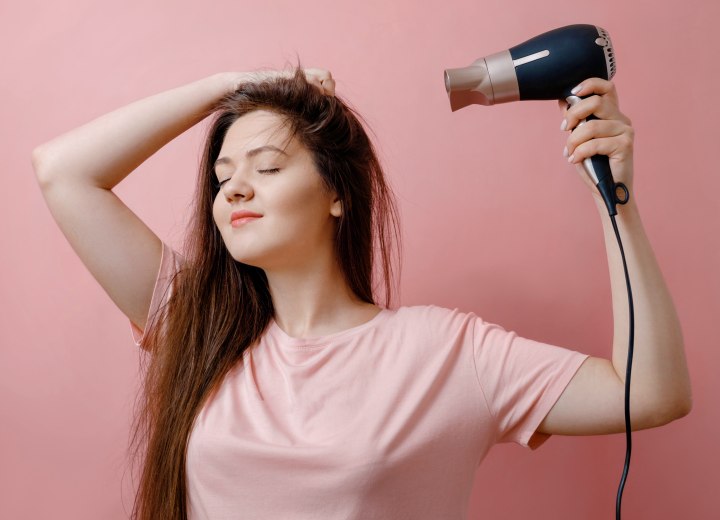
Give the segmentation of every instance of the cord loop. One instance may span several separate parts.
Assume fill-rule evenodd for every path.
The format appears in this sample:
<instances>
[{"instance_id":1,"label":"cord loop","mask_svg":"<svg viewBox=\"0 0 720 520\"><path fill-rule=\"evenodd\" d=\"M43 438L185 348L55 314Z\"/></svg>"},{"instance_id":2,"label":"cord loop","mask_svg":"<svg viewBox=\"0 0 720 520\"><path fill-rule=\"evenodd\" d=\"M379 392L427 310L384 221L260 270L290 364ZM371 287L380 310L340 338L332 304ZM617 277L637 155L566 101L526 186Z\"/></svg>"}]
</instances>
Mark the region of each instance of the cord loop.
<instances>
[{"instance_id":1,"label":"cord loop","mask_svg":"<svg viewBox=\"0 0 720 520\"><path fill-rule=\"evenodd\" d=\"M629 195L629 191L625 184L621 182L615 183L614 192L615 202L622 205L626 204L629 200L630 196ZM625 197L621 198L618 195L618 189L621 189Z\"/></svg>"}]
</instances>

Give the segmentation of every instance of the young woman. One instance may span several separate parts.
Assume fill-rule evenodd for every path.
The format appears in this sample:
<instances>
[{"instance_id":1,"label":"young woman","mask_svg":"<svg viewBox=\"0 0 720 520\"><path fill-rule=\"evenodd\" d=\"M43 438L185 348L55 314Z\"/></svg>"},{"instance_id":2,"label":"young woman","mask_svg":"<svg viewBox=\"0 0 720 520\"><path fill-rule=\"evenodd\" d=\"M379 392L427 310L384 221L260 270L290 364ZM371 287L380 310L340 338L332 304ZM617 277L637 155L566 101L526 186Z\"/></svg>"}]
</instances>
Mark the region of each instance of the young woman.
<instances>
[{"instance_id":1,"label":"young woman","mask_svg":"<svg viewBox=\"0 0 720 520\"><path fill-rule=\"evenodd\" d=\"M398 231L393 200L374 150L356 113L335 94L335 84L328 70L298 68L294 71L218 74L129 104L36 148L32 159L47 205L77 254L129 320L137 343L149 352L142 407L134 427L133 444L144 459L133 519L237 519L464 518L476 468L495 442L515 442L535 449L551 434L585 435L624 432L623 397L628 329L624 274L611 226L605 223L616 330L611 361L526 339L468 313L431 306L390 308L393 245ZM579 168L583 159L598 153L609 156L615 180L626 184L634 196L619 211L618 220L627 253L637 313L631 404L633 429L653 428L688 414L692 403L681 332L672 301L640 222L632 185L633 130L629 119L620 112L613 83L591 77L577 94L588 97L570 109L561 103L565 130L571 131L565 152ZM164 144L213 113L198 179L192 221L183 255L166 245L114 195L112 188ZM604 223L608 222L603 203L589 182ZM578 122L593 112L600 119L578 126Z\"/></svg>"}]
</instances>

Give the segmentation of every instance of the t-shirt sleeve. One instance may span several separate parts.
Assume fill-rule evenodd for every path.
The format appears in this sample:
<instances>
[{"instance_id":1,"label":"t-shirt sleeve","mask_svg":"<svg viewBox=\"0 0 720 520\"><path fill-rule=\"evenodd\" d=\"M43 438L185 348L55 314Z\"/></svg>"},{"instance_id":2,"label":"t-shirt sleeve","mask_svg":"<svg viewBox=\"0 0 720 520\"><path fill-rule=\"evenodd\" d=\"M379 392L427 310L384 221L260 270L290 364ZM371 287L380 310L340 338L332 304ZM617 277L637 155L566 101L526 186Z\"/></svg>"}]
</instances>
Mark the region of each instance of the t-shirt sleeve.
<instances>
[{"instance_id":1,"label":"t-shirt sleeve","mask_svg":"<svg viewBox=\"0 0 720 520\"><path fill-rule=\"evenodd\" d=\"M175 274L182 266L184 262L182 255L163 242L162 247L162 253L160 265L153 290L151 302L146 322L145 330L149 330L154 324L159 309L163 309L168 301L172 292L172 281ZM132 339L137 347L144 347L142 343L145 335L145 331L141 329L131 321L129 321L131 330Z\"/></svg>"},{"instance_id":2,"label":"t-shirt sleeve","mask_svg":"<svg viewBox=\"0 0 720 520\"><path fill-rule=\"evenodd\" d=\"M513 442L535 450L551 436L535 431L556 402L581 365L590 356L575 351L524 338L495 324L485 322L476 317L473 333L475 368L483 396L497 427L496 443Z\"/></svg>"}]
</instances>

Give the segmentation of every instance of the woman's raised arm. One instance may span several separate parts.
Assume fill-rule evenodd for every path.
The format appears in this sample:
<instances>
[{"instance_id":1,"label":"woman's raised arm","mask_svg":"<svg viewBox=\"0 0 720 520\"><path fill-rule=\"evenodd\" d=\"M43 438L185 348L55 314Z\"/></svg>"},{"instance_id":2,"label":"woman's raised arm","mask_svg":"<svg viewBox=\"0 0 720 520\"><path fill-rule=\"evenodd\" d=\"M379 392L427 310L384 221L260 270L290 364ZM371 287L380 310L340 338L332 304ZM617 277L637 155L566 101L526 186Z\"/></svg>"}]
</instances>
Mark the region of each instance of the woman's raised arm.
<instances>
[{"instance_id":1,"label":"woman's raised arm","mask_svg":"<svg viewBox=\"0 0 720 520\"><path fill-rule=\"evenodd\" d=\"M100 117L35 148L32 155L32 163L44 197L52 215L74 250L91 273L125 315L140 328L144 329L155 281L160 266L162 242L111 190L131 172L164 145L206 117L216 102L252 76L242 73L220 73L134 102Z\"/></svg>"}]
</instances>

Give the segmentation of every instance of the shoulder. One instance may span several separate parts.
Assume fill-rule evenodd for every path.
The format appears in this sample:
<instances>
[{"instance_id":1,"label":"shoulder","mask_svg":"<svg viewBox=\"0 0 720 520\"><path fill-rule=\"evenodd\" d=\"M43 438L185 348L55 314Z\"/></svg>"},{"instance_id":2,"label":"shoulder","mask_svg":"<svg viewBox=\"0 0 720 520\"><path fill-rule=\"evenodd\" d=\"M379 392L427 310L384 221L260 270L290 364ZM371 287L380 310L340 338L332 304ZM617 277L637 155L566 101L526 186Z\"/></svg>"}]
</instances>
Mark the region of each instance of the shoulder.
<instances>
[{"instance_id":1,"label":"shoulder","mask_svg":"<svg viewBox=\"0 0 720 520\"><path fill-rule=\"evenodd\" d=\"M443 319L451 316L474 315L472 312L466 312L456 308L451 309L446 307L439 306L431 304L426 304L420 305L401 306L393 310L401 315L409 318L426 317L437 319Z\"/></svg>"},{"instance_id":2,"label":"shoulder","mask_svg":"<svg viewBox=\"0 0 720 520\"><path fill-rule=\"evenodd\" d=\"M445 334L452 331L472 330L476 322L483 322L474 312L466 312L456 308L452 309L434 305L414 305L412 306L403 306L393 310L394 315L393 320L396 324L408 326L416 330L421 330L427 333L436 333L441 332Z\"/></svg>"}]
</instances>

